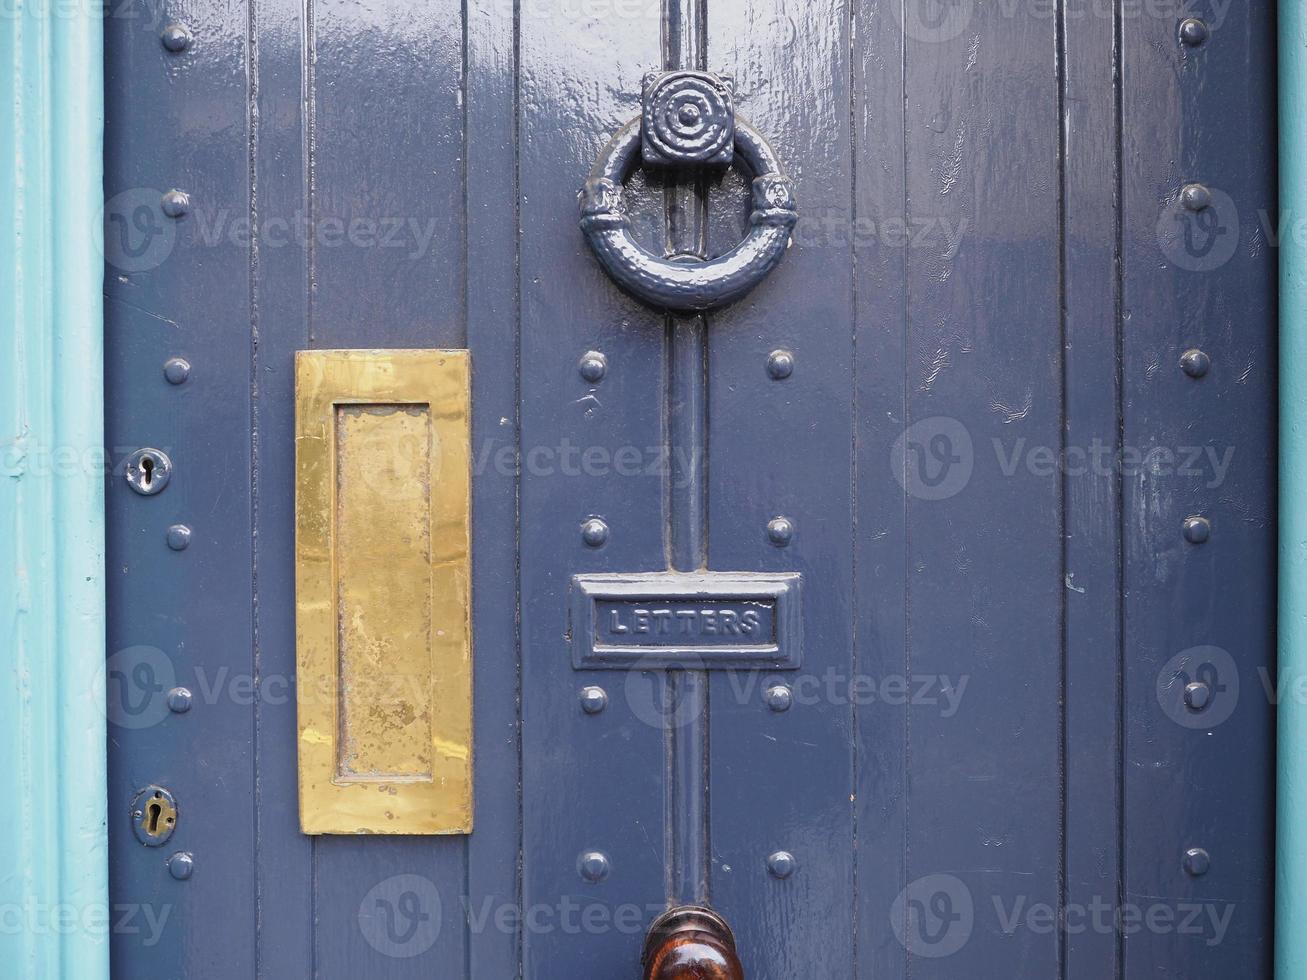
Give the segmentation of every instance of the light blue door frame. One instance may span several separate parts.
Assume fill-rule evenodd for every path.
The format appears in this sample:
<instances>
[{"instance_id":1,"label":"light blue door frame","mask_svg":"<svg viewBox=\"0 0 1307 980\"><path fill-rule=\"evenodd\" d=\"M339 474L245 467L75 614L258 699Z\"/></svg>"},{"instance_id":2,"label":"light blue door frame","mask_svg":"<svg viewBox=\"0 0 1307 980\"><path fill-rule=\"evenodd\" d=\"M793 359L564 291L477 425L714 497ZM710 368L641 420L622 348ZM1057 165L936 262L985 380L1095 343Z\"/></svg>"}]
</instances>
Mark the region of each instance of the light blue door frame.
<instances>
[{"instance_id":1,"label":"light blue door frame","mask_svg":"<svg viewBox=\"0 0 1307 980\"><path fill-rule=\"evenodd\" d=\"M1279 581L1280 610L1279 623L1278 806L1276 971L1279 980L1307 979L1307 827L1307 378L1307 243L1291 233L1282 235L1280 255L1280 536ZM1298 206L1307 191L1307 10L1301 0L1280 3L1280 211L1285 229L1295 228Z\"/></svg>"},{"instance_id":2,"label":"light blue door frame","mask_svg":"<svg viewBox=\"0 0 1307 980\"><path fill-rule=\"evenodd\" d=\"M0 708L0 964L2 977L99 979L108 977L108 936L115 918L108 904L106 864L102 402L102 268L99 204L102 196L102 22L98 3L61 4L12 0L0 18L0 358Z\"/></svg>"}]
</instances>

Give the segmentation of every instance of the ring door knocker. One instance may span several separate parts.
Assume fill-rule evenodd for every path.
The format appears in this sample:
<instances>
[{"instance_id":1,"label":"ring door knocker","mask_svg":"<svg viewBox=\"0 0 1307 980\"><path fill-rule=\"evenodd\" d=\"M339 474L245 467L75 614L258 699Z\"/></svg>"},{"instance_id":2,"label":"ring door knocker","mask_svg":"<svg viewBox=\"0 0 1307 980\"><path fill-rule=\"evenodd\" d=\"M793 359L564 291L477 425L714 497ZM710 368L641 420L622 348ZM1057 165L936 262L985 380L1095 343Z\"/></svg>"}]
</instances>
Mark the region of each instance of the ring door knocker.
<instances>
[{"instance_id":1,"label":"ring door knocker","mask_svg":"<svg viewBox=\"0 0 1307 980\"><path fill-rule=\"evenodd\" d=\"M646 75L642 114L625 125L602 150L580 194L581 226L589 244L608 274L630 294L657 308L681 312L703 312L737 300L764 279L783 257L797 219L792 182L784 173L768 141L745 120L734 113L729 82L710 72L682 70ZM737 153L752 172L753 207L747 237L727 253L708 260L659 257L634 240L622 197L623 183L638 163L669 166L729 165Z\"/></svg>"}]
</instances>

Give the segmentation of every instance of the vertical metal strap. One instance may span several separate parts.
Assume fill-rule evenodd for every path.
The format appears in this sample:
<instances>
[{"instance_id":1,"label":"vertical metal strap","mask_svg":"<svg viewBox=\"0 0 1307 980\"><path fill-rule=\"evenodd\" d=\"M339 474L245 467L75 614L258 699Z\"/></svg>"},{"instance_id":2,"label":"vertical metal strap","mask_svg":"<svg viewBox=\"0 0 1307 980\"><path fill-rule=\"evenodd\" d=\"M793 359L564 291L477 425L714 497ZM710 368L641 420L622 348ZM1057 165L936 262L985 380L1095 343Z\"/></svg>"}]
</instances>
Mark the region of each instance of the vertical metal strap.
<instances>
[{"instance_id":1,"label":"vertical metal strap","mask_svg":"<svg viewBox=\"0 0 1307 980\"><path fill-rule=\"evenodd\" d=\"M667 316L666 326L668 339L667 417L670 466L667 515L667 561L674 571L696 571L707 566L706 468L707 464L707 349L705 316ZM675 670L667 672L667 788L668 900L674 903L706 904L710 897L708 676L703 670ZM693 172L681 176L669 169L665 201L667 254L705 256L707 213L702 175ZM706 0L663 0L663 56L665 69L706 69Z\"/></svg>"}]
</instances>

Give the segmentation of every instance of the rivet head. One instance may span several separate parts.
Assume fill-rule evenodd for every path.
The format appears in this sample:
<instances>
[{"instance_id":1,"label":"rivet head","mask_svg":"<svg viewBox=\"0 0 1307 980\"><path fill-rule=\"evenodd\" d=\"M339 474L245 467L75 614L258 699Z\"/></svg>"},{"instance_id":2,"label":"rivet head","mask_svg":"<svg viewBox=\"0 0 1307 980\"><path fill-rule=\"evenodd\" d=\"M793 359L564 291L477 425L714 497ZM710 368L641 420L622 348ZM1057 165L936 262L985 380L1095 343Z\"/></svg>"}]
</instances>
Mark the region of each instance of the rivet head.
<instances>
[{"instance_id":1,"label":"rivet head","mask_svg":"<svg viewBox=\"0 0 1307 980\"><path fill-rule=\"evenodd\" d=\"M1210 190L1202 184L1192 183L1185 186L1181 192L1181 200L1184 207L1189 210L1197 212L1206 209L1212 203L1212 195Z\"/></svg>"},{"instance_id":2,"label":"rivet head","mask_svg":"<svg viewBox=\"0 0 1307 980\"><path fill-rule=\"evenodd\" d=\"M794 529L792 523L787 517L777 516L770 521L767 526L768 537L771 543L779 547L783 547L789 544L793 536Z\"/></svg>"},{"instance_id":3,"label":"rivet head","mask_svg":"<svg viewBox=\"0 0 1307 980\"><path fill-rule=\"evenodd\" d=\"M793 704L793 695L790 687L783 684L778 684L767 689L764 695L765 702L771 710L778 713L788 711Z\"/></svg>"},{"instance_id":4,"label":"rivet head","mask_svg":"<svg viewBox=\"0 0 1307 980\"><path fill-rule=\"evenodd\" d=\"M192 35L188 27L181 23L173 22L165 26L161 33L161 41L164 47L170 52L177 53L184 51L189 45L192 39Z\"/></svg>"},{"instance_id":5,"label":"rivet head","mask_svg":"<svg viewBox=\"0 0 1307 980\"><path fill-rule=\"evenodd\" d=\"M610 871L610 861L603 853L596 851L582 853L578 861L578 869L581 877L590 882L601 882L607 877Z\"/></svg>"},{"instance_id":6,"label":"rivet head","mask_svg":"<svg viewBox=\"0 0 1307 980\"><path fill-rule=\"evenodd\" d=\"M1186 872L1192 876L1202 876L1210 869L1210 857L1207 851L1201 848L1190 848L1185 852L1183 865Z\"/></svg>"},{"instance_id":7,"label":"rivet head","mask_svg":"<svg viewBox=\"0 0 1307 980\"><path fill-rule=\"evenodd\" d=\"M1209 36L1209 29L1205 22L1198 18L1191 17L1182 21L1179 28L1179 35L1184 44L1193 47L1203 44Z\"/></svg>"},{"instance_id":8,"label":"rivet head","mask_svg":"<svg viewBox=\"0 0 1307 980\"><path fill-rule=\"evenodd\" d=\"M173 854L168 861L168 869L172 877L177 880L182 881L189 879L193 875L194 865L193 855L189 852L180 851Z\"/></svg>"},{"instance_id":9,"label":"rivet head","mask_svg":"<svg viewBox=\"0 0 1307 980\"><path fill-rule=\"evenodd\" d=\"M608 703L608 696L603 688L596 686L587 686L580 691L579 698L582 709L587 714L593 715L601 713L606 707Z\"/></svg>"},{"instance_id":10,"label":"rivet head","mask_svg":"<svg viewBox=\"0 0 1307 980\"><path fill-rule=\"evenodd\" d=\"M177 385L183 384L188 378L191 368L190 364L185 358L175 357L167 360L163 367L165 378L170 384Z\"/></svg>"},{"instance_id":11,"label":"rivet head","mask_svg":"<svg viewBox=\"0 0 1307 980\"><path fill-rule=\"evenodd\" d=\"M578 363L578 370L583 379L591 383L598 383L606 376L607 360L605 355L599 351L591 350L582 356Z\"/></svg>"},{"instance_id":12,"label":"rivet head","mask_svg":"<svg viewBox=\"0 0 1307 980\"><path fill-rule=\"evenodd\" d=\"M191 541L192 531L186 524L173 524L167 529L166 540L169 548L175 551L181 551L186 549Z\"/></svg>"},{"instance_id":13,"label":"rivet head","mask_svg":"<svg viewBox=\"0 0 1307 980\"><path fill-rule=\"evenodd\" d=\"M190 198L186 192L174 189L163 193L161 200L161 207L166 216L176 219L183 217L190 209Z\"/></svg>"},{"instance_id":14,"label":"rivet head","mask_svg":"<svg viewBox=\"0 0 1307 980\"><path fill-rule=\"evenodd\" d=\"M795 360L792 352L785 349L778 349L771 352L768 357L767 366L768 373L773 379L780 380L790 377L793 373Z\"/></svg>"},{"instance_id":15,"label":"rivet head","mask_svg":"<svg viewBox=\"0 0 1307 980\"><path fill-rule=\"evenodd\" d=\"M168 483L171 475L172 465L168 456L160 450L148 447L137 450L128 457L124 476L130 487L137 493L143 495L153 495L162 491Z\"/></svg>"},{"instance_id":16,"label":"rivet head","mask_svg":"<svg viewBox=\"0 0 1307 980\"><path fill-rule=\"evenodd\" d=\"M789 878L797 868L797 861L792 853L785 851L777 851L770 855L767 860L768 871L773 877L783 880Z\"/></svg>"},{"instance_id":17,"label":"rivet head","mask_svg":"<svg viewBox=\"0 0 1307 980\"><path fill-rule=\"evenodd\" d=\"M168 706L171 711L179 714L188 712L192 706L193 696L191 691L184 687L175 687L169 690L167 697Z\"/></svg>"},{"instance_id":18,"label":"rivet head","mask_svg":"<svg viewBox=\"0 0 1307 980\"><path fill-rule=\"evenodd\" d=\"M1199 712L1205 709L1211 700L1211 688L1206 682L1195 681L1186 685L1184 689L1184 702L1191 711Z\"/></svg>"},{"instance_id":19,"label":"rivet head","mask_svg":"<svg viewBox=\"0 0 1307 980\"><path fill-rule=\"evenodd\" d=\"M609 535L608 525L601 518L590 518L581 525L581 536L585 544L593 548L598 548L605 544Z\"/></svg>"},{"instance_id":20,"label":"rivet head","mask_svg":"<svg viewBox=\"0 0 1307 980\"><path fill-rule=\"evenodd\" d=\"M1204 351L1196 348L1185 351L1181 356L1180 363L1183 371L1192 378L1201 378L1207 374L1211 365L1211 359Z\"/></svg>"},{"instance_id":21,"label":"rivet head","mask_svg":"<svg viewBox=\"0 0 1307 980\"><path fill-rule=\"evenodd\" d=\"M1183 523L1183 533L1186 540L1194 544L1202 544L1209 540L1211 532L1211 523L1207 518L1200 516L1189 516Z\"/></svg>"}]
</instances>

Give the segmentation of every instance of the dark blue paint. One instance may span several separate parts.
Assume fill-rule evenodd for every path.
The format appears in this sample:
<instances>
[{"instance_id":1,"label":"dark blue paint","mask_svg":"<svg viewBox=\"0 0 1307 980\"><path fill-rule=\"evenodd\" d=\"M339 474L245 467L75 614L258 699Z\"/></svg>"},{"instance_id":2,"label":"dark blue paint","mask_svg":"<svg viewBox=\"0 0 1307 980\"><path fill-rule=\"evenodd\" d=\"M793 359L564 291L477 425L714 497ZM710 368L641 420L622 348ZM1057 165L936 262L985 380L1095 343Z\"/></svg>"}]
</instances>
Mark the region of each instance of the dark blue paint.
<instances>
[{"instance_id":1,"label":"dark blue paint","mask_svg":"<svg viewBox=\"0 0 1307 980\"><path fill-rule=\"evenodd\" d=\"M506 468L479 465L473 481L473 555L475 746L474 792L476 832L467 843L468 896L470 909L512 910L521 906L521 659L518 572L519 357L518 190L516 118L517 89L514 12L500 5L490 6L466 23L466 219L477 232L467 238L467 343L472 350L475 392L472 415L473 444L480 459L497 459L502 450L515 465ZM510 918L500 926L469 929L465 976L510 977L519 970L522 943L519 925Z\"/></svg>"},{"instance_id":2,"label":"dark blue paint","mask_svg":"<svg viewBox=\"0 0 1307 980\"><path fill-rule=\"evenodd\" d=\"M1104 899L1119 905L1123 827L1119 819L1122 802L1120 677L1125 648L1121 637L1121 477L1110 468L1090 468L1066 478L1062 487L1065 522L1065 645L1061 663L1067 692L1064 722L1064 903L1085 909ZM1120 135L1114 72L1114 25L1111 18L1088 18L1061 33L1061 55L1066 68L1059 79L1062 116L1066 121L1061 149L1064 175L1060 221L1063 242L1062 303L1064 446L1106 445L1114 455L1120 451L1121 293L1117 272L1121 249L1115 208L1103 204L1117 200ZM1118 976L1123 942L1115 930L1085 930L1065 936L1062 952L1066 980L1095 980Z\"/></svg>"},{"instance_id":3,"label":"dark blue paint","mask_svg":"<svg viewBox=\"0 0 1307 980\"><path fill-rule=\"evenodd\" d=\"M1258 212L1274 206L1270 3L1200 11L1210 36L1189 48L1172 16L1049 16L1028 6L956 5L966 22L929 25L877 0L712 0L705 28L640 5L601 15L585 5L334 5L252 0L252 6L171 10L195 39L173 53L137 18L108 19L106 191L186 192L174 249L153 266L107 276L107 437L115 459L153 445L176 464L167 490L145 498L109 477L109 648L121 672L160 651L193 704L142 727L112 723L109 818L113 899L168 910L163 930L115 933L113 967L124 977L635 977L644 929L672 896L706 892L734 929L749 978L1269 976L1272 707L1262 688L1273 669L1274 257ZM469 838L305 838L297 832L295 770L291 358L297 348L466 345L473 360L476 832ZM703 318L667 318L614 286L576 228L575 193L610 135L639 113L644 73L687 60L733 77L736 107L769 139L805 206L786 259L746 297ZM638 669L574 670L568 614L573 575L661 572L668 567L803 575L803 664L799 672ZM662 167L633 174L624 193L633 237L647 249L725 254L749 231L750 185L741 167L679 183ZM1109 907L1234 906L1225 934L1041 928L1030 906L1075 910ZM427 882L440 899L438 937L414 956L387 956L367 930L401 875ZM1158 228L1192 182L1213 192L1208 214L1239 220L1237 246L1225 262L1194 270ZM1056 458L1100 442L1106 451L1193 446L1235 450L1225 475L1059 467ZM1220 663L1170 663L1187 648L1225 649L1240 681L1237 709L1211 726L1158 695L1158 676L1207 677L1212 712L1232 690ZM151 782L176 794L180 824L163 849L137 843L127 805ZM708 704L707 720L665 730L663 697ZM951 928L969 898L972 925L956 953L936 957ZM707 457L660 458L668 439L681 448L706 438ZM184 384L169 384L159 366L177 356L193 366ZM195 856L190 879L173 878L166 859L181 849ZM792 371L779 380L766 367L772 351L792 351ZM1184 539L1191 515L1212 521L1206 542ZM588 350L605 356L601 379L577 371ZM1197 378L1179 362L1194 347L1211 359ZM579 530L596 517L609 529L597 548ZM788 878L768 871L776 852L795 856ZM169 549L168 528L191 527L189 547ZM583 687L603 688L603 710L585 711ZM784 548L767 530L782 515L791 526ZM921 936L905 918L913 903L927 915ZM1210 856L1200 875L1184 859L1196 847ZM252 216L252 245L231 225ZM396 218L401 246L379 244ZM319 234L295 238L302 215Z\"/></svg>"},{"instance_id":4,"label":"dark blue paint","mask_svg":"<svg viewBox=\"0 0 1307 980\"><path fill-rule=\"evenodd\" d=\"M255 771L251 709L234 697L206 697L213 687L252 677L251 536L248 251L224 236L207 245L198 208L238 218L249 211L246 128L245 24L218 10L197 10L189 22L206 39L179 58L163 48L150 6L141 2L106 18L106 194L110 227L115 213L149 221L129 242L137 271L106 268L106 442L115 465L141 446L155 446L170 455L174 468L168 488L153 497L132 492L117 466L106 476L106 570L111 693L143 709L109 728L108 822L111 902L139 905L132 921L111 933L111 968L115 976L249 976L255 972L255 834L251 802ZM179 820L168 846L144 848L133 834L129 805L136 791L152 782L168 788L177 800ZM174 220L158 210L164 190L183 188L194 205L191 212ZM194 852L197 868L191 881L177 881L168 873L167 858L178 848ZM159 367L170 356L184 356L195 368L185 386L169 385ZM197 692L197 704L186 714L171 713L164 699L175 682ZM167 527L180 521L193 529L190 546L181 553L166 547Z\"/></svg>"},{"instance_id":5,"label":"dark blue paint","mask_svg":"<svg viewBox=\"0 0 1307 980\"><path fill-rule=\"evenodd\" d=\"M906 472L921 480L906 502L907 673L969 683L958 711L948 718L937 704L908 705L902 742L907 759L906 843L909 902L922 902L931 913L919 929L905 926L920 954L912 960L911 975L919 980L956 976L961 958L995 972L1057 976L1062 935L1019 923L1007 935L998 909L1058 908L1062 884L1062 657L1065 581L1061 544L1065 532L1061 482L1023 467L1006 474L995 448L1023 446L1057 453L1063 430L1058 237L1059 114L1054 19L976 6L965 29L948 41L907 40L906 166L908 219L946 218L954 229L970 221L953 254L946 234L907 255ZM965 937L965 948L951 956L930 958ZM969 68L975 34L982 39ZM963 422L963 432L942 418Z\"/></svg>"},{"instance_id":6,"label":"dark blue paint","mask_svg":"<svg viewBox=\"0 0 1307 980\"><path fill-rule=\"evenodd\" d=\"M625 16L586 16L584 7L522 6L520 29L519 177L521 192L521 545L520 562L523 716L523 905L556 916L567 902L629 916L618 926L592 930L528 929L523 934L523 972L528 977L597 976L638 968L644 929L666 900L664 793L665 741L656 710L661 673L574 672L567 647L568 593L572 573L651 571L664 569L664 473L651 458L664 442L665 337L662 318L618 291L595 261L576 225L576 190L610 134L639 112L642 75L660 63L658 8L645 4ZM602 384L593 389L576 373L576 360L591 348L605 353L609 367ZM578 856L594 849L608 854L612 871L602 883L586 883L577 871ZM575 529L590 514L602 516L612 531L603 549L585 547ZM598 447L606 466L562 468L558 450L563 446ZM577 703L580 686L602 685L612 698L602 715L586 715Z\"/></svg>"},{"instance_id":7,"label":"dark blue paint","mask_svg":"<svg viewBox=\"0 0 1307 980\"><path fill-rule=\"evenodd\" d=\"M850 975L853 958L852 912L855 907L852 711L848 704L814 704L812 682L832 672L847 679L851 672L853 588L852 517L854 415L851 397L853 344L852 261L846 241L819 247L792 246L784 262L745 300L711 316L709 331L709 558L711 568L800 573L803 579L804 659L799 674L714 674L711 693L714 901L733 926L746 977L773 980L806 975ZM852 170L848 79L849 9L830 1L798 8L709 5L709 64L736 79L739 112L765 133L794 180L802 233L806 221L847 214ZM795 704L779 714L764 704L764 692L776 679L796 686ZM794 351L795 370L779 384L764 370L768 354L779 347ZM791 518L796 529L790 545L779 550L767 540L766 525L779 513ZM770 875L766 858L778 849L794 853L801 870L785 881ZM822 25L821 38L785 46L786 18ZM738 203L734 193L709 196L717 213Z\"/></svg>"},{"instance_id":8,"label":"dark blue paint","mask_svg":"<svg viewBox=\"0 0 1307 980\"><path fill-rule=\"evenodd\" d=\"M856 675L908 675L907 526L904 492L886 466L908 419L906 365L912 346L906 330L908 249L889 247L872 236L840 236L837 231L828 247L848 251L851 262L850 319L864 326L850 346L852 413L857 421L853 455L856 494L851 511L852 591L859 599L851 607L851 671ZM853 976L903 980L909 972L906 951L887 924L896 898L908 882L907 807L909 760L904 737L908 707L902 702L851 708L852 780L856 800L852 830L859 842L852 863L858 898L851 915ZM859 44L849 46L852 112L849 142L856 173L847 210L834 215L848 229L857 214L880 216L906 213L904 74L905 44L900 20L883 4L857 6ZM795 378L812 362L801 347Z\"/></svg>"},{"instance_id":9,"label":"dark blue paint","mask_svg":"<svg viewBox=\"0 0 1307 980\"><path fill-rule=\"evenodd\" d=\"M1148 21L1124 35L1122 218L1123 258L1122 387L1125 443L1146 450L1199 445L1231 458L1224 476L1210 459L1146 469L1123 485L1124 558L1125 832L1123 880L1127 901L1146 902L1156 894L1209 906L1231 915L1223 942L1174 933L1125 942L1126 975L1182 975L1198 960L1213 973L1269 977L1272 962L1273 706L1275 597L1276 257L1266 238L1275 228L1274 4L1258 0L1220 20L1206 3L1194 9L1213 29L1199 49L1180 46L1173 25ZM1210 727L1184 708L1185 725L1174 723L1159 708L1156 680L1185 650L1217 646L1228 655L1211 675ZM1181 214L1171 203L1195 181L1209 188L1213 202L1206 214ZM1159 204L1186 247L1156 264ZM1197 548L1183 538L1183 522L1194 513L1211 518L1211 539ZM1206 350L1212 361L1206 376L1192 379L1179 364L1185 350ZM1210 852L1212 868L1199 878L1183 871L1183 854L1194 846ZM1182 671L1202 677L1204 652ZM1166 828L1164 838L1136 832L1140 825Z\"/></svg>"},{"instance_id":10,"label":"dark blue paint","mask_svg":"<svg viewBox=\"0 0 1307 980\"><path fill-rule=\"evenodd\" d=\"M258 340L250 376L258 475L255 520L257 567L262 594L255 608L256 654L260 678L293 677L295 662L295 611L291 601L294 576L294 495L278 489L294 485L294 413L286 409L294 395L293 351L310 347L309 306L310 259L306 247L293 246L261 249L252 257L257 318L253 326ZM319 976L315 930L318 897L313 875L313 840L300 835L296 794L297 737L295 697L261 699L254 711L253 727L260 778L253 791L252 812L258 835L256 900L261 920L276 926L260 928L254 938L258 977ZM258 216L308 213L302 96L306 69L298 50L309 6L259 0L251 8L260 33L251 75L257 82L253 181ZM204 859L198 844L197 863Z\"/></svg>"}]
</instances>

